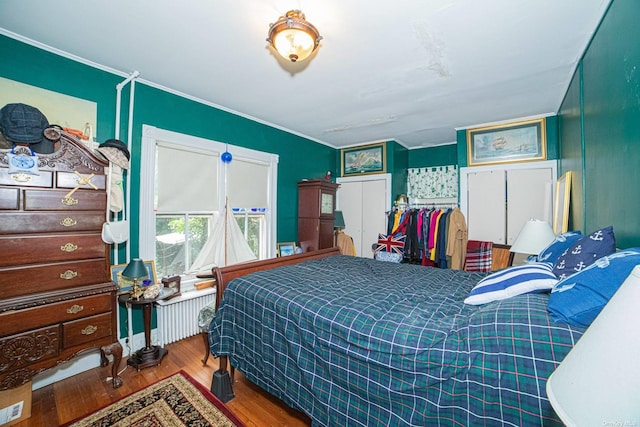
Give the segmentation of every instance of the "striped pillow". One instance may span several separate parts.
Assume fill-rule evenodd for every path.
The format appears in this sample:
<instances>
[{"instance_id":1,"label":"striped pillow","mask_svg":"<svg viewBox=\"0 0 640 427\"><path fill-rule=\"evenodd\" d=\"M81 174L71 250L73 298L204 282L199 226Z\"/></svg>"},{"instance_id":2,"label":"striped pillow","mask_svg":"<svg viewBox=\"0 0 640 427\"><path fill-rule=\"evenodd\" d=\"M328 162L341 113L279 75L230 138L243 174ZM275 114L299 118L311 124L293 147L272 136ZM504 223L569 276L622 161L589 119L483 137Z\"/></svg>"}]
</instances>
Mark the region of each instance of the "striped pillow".
<instances>
[{"instance_id":1,"label":"striped pillow","mask_svg":"<svg viewBox=\"0 0 640 427\"><path fill-rule=\"evenodd\" d=\"M531 263L507 268L491 274L479 281L464 301L464 303L472 305L479 305L498 300L506 299L514 296L532 292L538 292L552 289L559 280L554 274L552 270L552 266L546 263Z\"/></svg>"}]
</instances>

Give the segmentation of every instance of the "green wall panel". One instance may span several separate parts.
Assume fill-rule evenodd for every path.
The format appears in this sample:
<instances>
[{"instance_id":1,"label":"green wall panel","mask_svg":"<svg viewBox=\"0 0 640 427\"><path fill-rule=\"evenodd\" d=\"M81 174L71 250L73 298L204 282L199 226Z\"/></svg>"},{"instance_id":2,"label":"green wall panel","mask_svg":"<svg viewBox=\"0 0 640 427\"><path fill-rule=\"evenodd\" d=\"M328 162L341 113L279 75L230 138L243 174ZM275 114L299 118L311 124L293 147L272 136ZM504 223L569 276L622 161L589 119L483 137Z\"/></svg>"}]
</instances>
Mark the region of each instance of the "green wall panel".
<instances>
[{"instance_id":1,"label":"green wall panel","mask_svg":"<svg viewBox=\"0 0 640 427\"><path fill-rule=\"evenodd\" d=\"M457 144L449 144L433 147L410 150L409 153L409 158L408 167L412 168L437 166L458 165L458 157Z\"/></svg>"},{"instance_id":2,"label":"green wall panel","mask_svg":"<svg viewBox=\"0 0 640 427\"><path fill-rule=\"evenodd\" d=\"M571 82L560 110L560 138L562 142L560 153L561 159L558 170L559 177L568 171L572 171L573 175L571 187L570 202L569 228L573 230L579 230L585 233L584 216L584 188L583 183L584 175L583 171L584 167L583 159L582 132L581 87L581 68L578 68Z\"/></svg>"},{"instance_id":3,"label":"green wall panel","mask_svg":"<svg viewBox=\"0 0 640 427\"><path fill-rule=\"evenodd\" d=\"M582 67L584 150L584 178L585 228L587 232L609 225L613 225L618 248L640 246L640 230L637 217L640 210L640 199L637 195L637 188L640 181L640 74L638 66L640 62L640 45L636 37L630 36L638 33L638 22L640 18L640 2L633 0L614 0L583 58Z\"/></svg>"}]
</instances>

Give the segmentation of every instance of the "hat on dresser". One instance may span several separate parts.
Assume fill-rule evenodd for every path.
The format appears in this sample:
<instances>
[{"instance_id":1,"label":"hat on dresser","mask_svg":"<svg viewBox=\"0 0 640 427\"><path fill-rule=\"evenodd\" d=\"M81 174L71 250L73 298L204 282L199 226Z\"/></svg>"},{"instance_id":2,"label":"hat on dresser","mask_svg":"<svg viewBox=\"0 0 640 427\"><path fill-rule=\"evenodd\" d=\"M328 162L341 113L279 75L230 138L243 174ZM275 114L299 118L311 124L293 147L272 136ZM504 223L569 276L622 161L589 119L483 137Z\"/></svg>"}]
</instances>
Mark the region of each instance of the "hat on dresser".
<instances>
[{"instance_id":1,"label":"hat on dresser","mask_svg":"<svg viewBox=\"0 0 640 427\"><path fill-rule=\"evenodd\" d=\"M123 142L117 139L110 139L100 144L97 150L101 154L108 160L118 166L124 169L129 169L129 164L130 154L127 145Z\"/></svg>"},{"instance_id":2,"label":"hat on dresser","mask_svg":"<svg viewBox=\"0 0 640 427\"><path fill-rule=\"evenodd\" d=\"M44 131L49 125L48 120L40 110L35 107L21 103L9 103L0 109L0 130L7 141L20 144L32 144L32 149L37 152L44 153L53 153L53 144L44 138Z\"/></svg>"}]
</instances>

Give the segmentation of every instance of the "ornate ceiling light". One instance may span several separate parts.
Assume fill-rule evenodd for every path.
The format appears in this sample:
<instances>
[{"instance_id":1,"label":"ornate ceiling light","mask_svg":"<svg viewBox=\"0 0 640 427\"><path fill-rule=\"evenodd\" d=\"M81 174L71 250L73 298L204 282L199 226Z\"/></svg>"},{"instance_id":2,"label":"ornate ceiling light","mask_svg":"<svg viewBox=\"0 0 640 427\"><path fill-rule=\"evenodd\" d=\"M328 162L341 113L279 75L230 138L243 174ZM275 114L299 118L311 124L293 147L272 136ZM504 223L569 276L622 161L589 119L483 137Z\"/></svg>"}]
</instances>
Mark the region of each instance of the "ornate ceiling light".
<instances>
[{"instance_id":1,"label":"ornate ceiling light","mask_svg":"<svg viewBox=\"0 0 640 427\"><path fill-rule=\"evenodd\" d=\"M314 26L305 19L305 15L299 10L290 10L276 22L270 26L267 40L282 57L293 62L302 61L310 56L318 46L322 37Z\"/></svg>"}]
</instances>

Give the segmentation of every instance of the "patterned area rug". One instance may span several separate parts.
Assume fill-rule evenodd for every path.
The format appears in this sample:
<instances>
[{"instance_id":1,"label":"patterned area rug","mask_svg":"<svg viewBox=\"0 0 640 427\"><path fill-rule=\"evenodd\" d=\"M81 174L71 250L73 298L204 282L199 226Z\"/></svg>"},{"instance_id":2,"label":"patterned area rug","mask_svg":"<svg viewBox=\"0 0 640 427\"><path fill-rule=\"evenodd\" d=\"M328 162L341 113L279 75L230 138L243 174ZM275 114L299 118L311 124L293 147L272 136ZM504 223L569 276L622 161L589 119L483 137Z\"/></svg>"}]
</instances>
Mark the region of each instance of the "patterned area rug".
<instances>
[{"instance_id":1,"label":"patterned area rug","mask_svg":"<svg viewBox=\"0 0 640 427\"><path fill-rule=\"evenodd\" d=\"M70 427L99 426L116 426L153 427L186 426L244 427L245 425L217 398L207 389L183 371L182 371L130 395L94 413L66 425Z\"/></svg>"}]
</instances>

